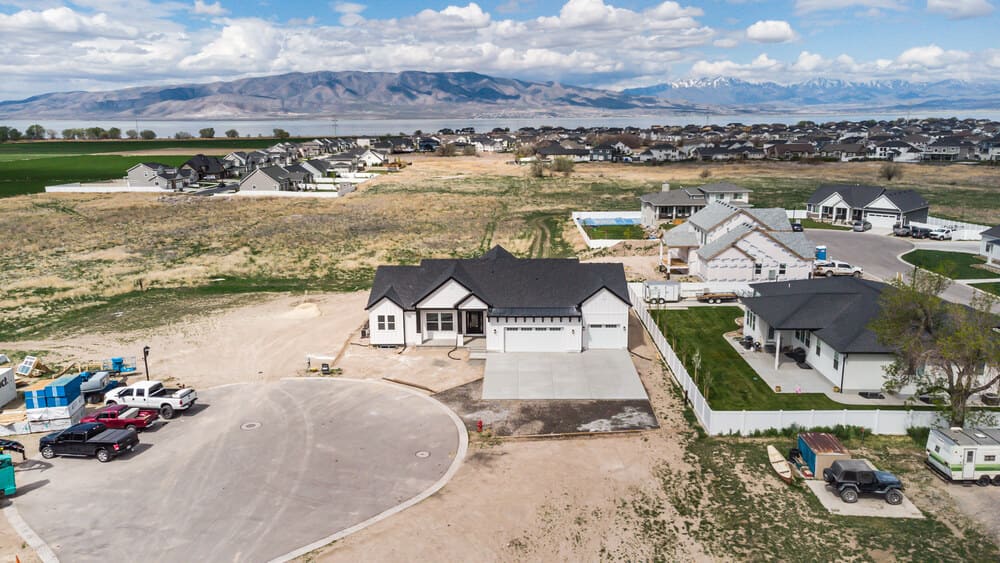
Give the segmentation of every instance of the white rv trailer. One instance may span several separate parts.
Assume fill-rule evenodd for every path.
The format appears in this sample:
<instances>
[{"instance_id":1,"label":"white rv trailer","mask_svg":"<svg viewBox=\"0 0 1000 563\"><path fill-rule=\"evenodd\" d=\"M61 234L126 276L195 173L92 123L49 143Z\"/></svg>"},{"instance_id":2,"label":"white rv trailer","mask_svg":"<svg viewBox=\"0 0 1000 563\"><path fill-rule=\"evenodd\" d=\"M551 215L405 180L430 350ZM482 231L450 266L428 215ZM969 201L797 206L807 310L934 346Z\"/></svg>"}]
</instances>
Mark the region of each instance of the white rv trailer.
<instances>
[{"instance_id":1,"label":"white rv trailer","mask_svg":"<svg viewBox=\"0 0 1000 563\"><path fill-rule=\"evenodd\" d=\"M926 448L928 465L948 480L956 482L973 482L984 487L990 485L1000 486L1000 428L935 428L930 431Z\"/></svg>"}]
</instances>

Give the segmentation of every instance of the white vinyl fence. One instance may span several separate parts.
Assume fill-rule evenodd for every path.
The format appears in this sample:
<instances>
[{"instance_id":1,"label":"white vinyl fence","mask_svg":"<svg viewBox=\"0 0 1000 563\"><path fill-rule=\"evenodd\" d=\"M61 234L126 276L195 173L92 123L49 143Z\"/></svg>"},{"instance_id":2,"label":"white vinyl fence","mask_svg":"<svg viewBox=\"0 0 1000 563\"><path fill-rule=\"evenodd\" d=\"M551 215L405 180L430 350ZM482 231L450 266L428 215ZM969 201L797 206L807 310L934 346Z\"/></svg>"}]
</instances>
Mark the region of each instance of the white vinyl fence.
<instances>
[{"instance_id":1,"label":"white vinyl fence","mask_svg":"<svg viewBox=\"0 0 1000 563\"><path fill-rule=\"evenodd\" d=\"M874 434L905 435L907 428L933 426L938 420L937 412L930 411L894 410L856 410L762 411L715 411L708 404L681 361L672 349L642 300L642 283L629 283L629 292L635 313L646 329L677 383L681 387L699 422L709 435L741 434L746 435L770 429L784 429L794 425L806 428L842 425L864 427Z\"/></svg>"},{"instance_id":2,"label":"white vinyl fence","mask_svg":"<svg viewBox=\"0 0 1000 563\"><path fill-rule=\"evenodd\" d=\"M926 222L920 225L925 225L931 228L941 227L945 227L952 230L952 240L973 241L977 241L981 239L981 233L991 227L988 226L952 220L931 216L929 216Z\"/></svg>"}]
</instances>

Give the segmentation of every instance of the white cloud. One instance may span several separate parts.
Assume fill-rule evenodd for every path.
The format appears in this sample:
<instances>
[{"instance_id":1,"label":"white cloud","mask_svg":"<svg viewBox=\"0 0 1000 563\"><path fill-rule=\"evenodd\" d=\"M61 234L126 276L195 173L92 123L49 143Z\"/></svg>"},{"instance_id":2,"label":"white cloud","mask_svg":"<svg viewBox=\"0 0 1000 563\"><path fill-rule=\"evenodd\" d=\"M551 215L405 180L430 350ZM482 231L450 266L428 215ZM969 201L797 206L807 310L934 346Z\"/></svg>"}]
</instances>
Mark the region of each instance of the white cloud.
<instances>
[{"instance_id":1,"label":"white cloud","mask_svg":"<svg viewBox=\"0 0 1000 563\"><path fill-rule=\"evenodd\" d=\"M927 0L927 10L930 12L944 14L950 19L967 19L988 16L994 12L994 6L987 0Z\"/></svg>"},{"instance_id":2,"label":"white cloud","mask_svg":"<svg viewBox=\"0 0 1000 563\"><path fill-rule=\"evenodd\" d=\"M192 10L193 13L198 15L217 16L221 16L227 14L228 10L223 7L220 2L208 3L203 0L195 0Z\"/></svg>"},{"instance_id":3,"label":"white cloud","mask_svg":"<svg viewBox=\"0 0 1000 563\"><path fill-rule=\"evenodd\" d=\"M463 7L450 5L440 11L426 9L418 13L414 18L419 24L428 26L432 29L460 29L481 28L487 26L491 20L491 16L482 10L478 4L471 3Z\"/></svg>"},{"instance_id":4,"label":"white cloud","mask_svg":"<svg viewBox=\"0 0 1000 563\"><path fill-rule=\"evenodd\" d=\"M364 17L360 14L367 8L362 4L351 2L335 2L330 6L334 11L340 14L339 23L345 26L353 26L359 24L364 21Z\"/></svg>"},{"instance_id":5,"label":"white cloud","mask_svg":"<svg viewBox=\"0 0 1000 563\"><path fill-rule=\"evenodd\" d=\"M739 45L739 41L733 38L721 38L713 41L713 46L721 48L731 48L735 47Z\"/></svg>"},{"instance_id":6,"label":"white cloud","mask_svg":"<svg viewBox=\"0 0 1000 563\"><path fill-rule=\"evenodd\" d=\"M899 0L796 0L795 5L795 9L796 13L801 14L823 11L837 11L856 7L872 9L881 9L902 11L906 9L906 5Z\"/></svg>"},{"instance_id":7,"label":"white cloud","mask_svg":"<svg viewBox=\"0 0 1000 563\"><path fill-rule=\"evenodd\" d=\"M748 27L746 31L746 35L749 40L760 43L781 43L795 40L797 36L791 26L787 21L777 20L760 20Z\"/></svg>"},{"instance_id":8,"label":"white cloud","mask_svg":"<svg viewBox=\"0 0 1000 563\"><path fill-rule=\"evenodd\" d=\"M827 68L828 64L828 61L818 54L811 53L807 51L802 51L795 63L790 67L795 71L810 73Z\"/></svg>"},{"instance_id":9,"label":"white cloud","mask_svg":"<svg viewBox=\"0 0 1000 563\"><path fill-rule=\"evenodd\" d=\"M928 68L939 68L964 61L968 59L970 55L966 52L955 50L946 50L934 44L911 48L905 51L897 58L897 62L902 65L907 65Z\"/></svg>"}]
</instances>

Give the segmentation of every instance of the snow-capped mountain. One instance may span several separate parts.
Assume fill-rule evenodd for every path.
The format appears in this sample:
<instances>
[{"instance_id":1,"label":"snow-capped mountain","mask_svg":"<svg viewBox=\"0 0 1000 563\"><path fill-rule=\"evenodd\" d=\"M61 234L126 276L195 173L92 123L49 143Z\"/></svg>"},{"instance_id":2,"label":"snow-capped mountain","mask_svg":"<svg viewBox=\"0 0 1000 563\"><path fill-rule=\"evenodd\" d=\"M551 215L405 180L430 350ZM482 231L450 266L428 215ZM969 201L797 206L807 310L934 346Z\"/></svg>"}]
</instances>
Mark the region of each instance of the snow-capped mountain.
<instances>
[{"instance_id":1,"label":"snow-capped mountain","mask_svg":"<svg viewBox=\"0 0 1000 563\"><path fill-rule=\"evenodd\" d=\"M623 90L624 94L667 98L673 101L723 106L744 109L802 109L810 107L884 109L985 109L1000 106L1000 82L969 82L950 80L925 83L918 83L901 80L847 81L838 79L816 78L804 82L784 85L773 82L751 82L731 77L716 77L683 80L646 87Z\"/></svg>"}]
</instances>

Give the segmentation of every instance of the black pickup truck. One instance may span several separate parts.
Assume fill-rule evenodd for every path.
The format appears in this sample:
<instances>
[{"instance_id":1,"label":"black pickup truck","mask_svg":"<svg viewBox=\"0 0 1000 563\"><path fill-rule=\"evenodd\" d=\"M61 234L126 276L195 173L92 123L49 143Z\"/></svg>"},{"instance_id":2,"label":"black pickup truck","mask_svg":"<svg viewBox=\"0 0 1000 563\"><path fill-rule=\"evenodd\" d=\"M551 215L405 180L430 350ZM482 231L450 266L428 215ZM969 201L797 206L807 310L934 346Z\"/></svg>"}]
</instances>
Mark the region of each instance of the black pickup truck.
<instances>
[{"instance_id":1,"label":"black pickup truck","mask_svg":"<svg viewBox=\"0 0 1000 563\"><path fill-rule=\"evenodd\" d=\"M39 446L41 454L47 460L59 455L83 456L87 457L96 456L100 462L107 462L121 454L134 449L139 442L137 432L132 429L113 430L100 423L79 423L59 432L47 435L40 440Z\"/></svg>"},{"instance_id":2,"label":"black pickup truck","mask_svg":"<svg viewBox=\"0 0 1000 563\"><path fill-rule=\"evenodd\" d=\"M862 460L837 460L830 467L823 470L823 478L838 494L845 503L856 503L860 494L869 494L883 497L888 504L897 505L903 502L903 485L899 478L888 472L875 470L866 462Z\"/></svg>"}]
</instances>

